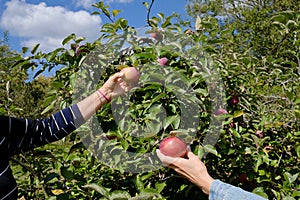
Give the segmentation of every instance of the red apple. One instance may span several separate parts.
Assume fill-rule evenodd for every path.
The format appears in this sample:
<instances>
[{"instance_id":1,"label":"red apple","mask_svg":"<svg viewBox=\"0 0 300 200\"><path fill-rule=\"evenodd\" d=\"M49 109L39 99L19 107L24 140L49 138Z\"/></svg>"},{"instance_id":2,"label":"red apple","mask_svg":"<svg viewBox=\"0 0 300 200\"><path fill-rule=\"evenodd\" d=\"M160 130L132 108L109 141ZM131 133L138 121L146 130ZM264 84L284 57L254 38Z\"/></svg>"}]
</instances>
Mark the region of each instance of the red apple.
<instances>
[{"instance_id":1,"label":"red apple","mask_svg":"<svg viewBox=\"0 0 300 200\"><path fill-rule=\"evenodd\" d=\"M230 126L231 128L235 128L236 126L234 121L233 120L230 124Z\"/></svg>"},{"instance_id":2,"label":"red apple","mask_svg":"<svg viewBox=\"0 0 300 200\"><path fill-rule=\"evenodd\" d=\"M244 184L249 181L249 178L247 174L245 173L241 173L243 174L240 174L239 178L239 182L243 184Z\"/></svg>"},{"instance_id":3,"label":"red apple","mask_svg":"<svg viewBox=\"0 0 300 200\"><path fill-rule=\"evenodd\" d=\"M127 67L123 69L122 68L121 72L124 73L124 81L133 85L137 83L140 77L140 72L134 67Z\"/></svg>"},{"instance_id":4,"label":"red apple","mask_svg":"<svg viewBox=\"0 0 300 200\"><path fill-rule=\"evenodd\" d=\"M168 58L164 57L160 58L157 59L157 60L161 66L166 66L168 62Z\"/></svg>"},{"instance_id":5,"label":"red apple","mask_svg":"<svg viewBox=\"0 0 300 200\"><path fill-rule=\"evenodd\" d=\"M156 33L150 33L150 37L154 39L156 39Z\"/></svg>"},{"instance_id":6,"label":"red apple","mask_svg":"<svg viewBox=\"0 0 300 200\"><path fill-rule=\"evenodd\" d=\"M217 116L225 114L228 114L227 110L223 109L224 108L220 108L213 113Z\"/></svg>"},{"instance_id":7,"label":"red apple","mask_svg":"<svg viewBox=\"0 0 300 200\"><path fill-rule=\"evenodd\" d=\"M235 95L231 98L231 102L233 105L237 105L239 102L239 97L236 95Z\"/></svg>"},{"instance_id":8,"label":"red apple","mask_svg":"<svg viewBox=\"0 0 300 200\"><path fill-rule=\"evenodd\" d=\"M160 143L159 148L161 152L162 153L167 156L174 157L184 157L186 153L187 146L185 142L181 139L175 136L171 136L171 137L164 138Z\"/></svg>"},{"instance_id":9,"label":"red apple","mask_svg":"<svg viewBox=\"0 0 300 200\"><path fill-rule=\"evenodd\" d=\"M150 33L150 37L156 40L161 41L163 40L163 35L161 30L159 28L157 31Z\"/></svg>"}]
</instances>

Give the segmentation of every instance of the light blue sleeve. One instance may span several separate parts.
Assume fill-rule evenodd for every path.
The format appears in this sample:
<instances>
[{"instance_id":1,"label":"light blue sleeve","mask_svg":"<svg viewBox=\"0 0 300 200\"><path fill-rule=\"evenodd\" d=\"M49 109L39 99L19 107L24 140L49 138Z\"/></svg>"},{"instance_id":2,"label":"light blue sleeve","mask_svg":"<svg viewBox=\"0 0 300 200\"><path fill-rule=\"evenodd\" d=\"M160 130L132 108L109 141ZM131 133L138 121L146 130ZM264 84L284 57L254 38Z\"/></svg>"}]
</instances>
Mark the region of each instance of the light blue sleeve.
<instances>
[{"instance_id":1,"label":"light blue sleeve","mask_svg":"<svg viewBox=\"0 0 300 200\"><path fill-rule=\"evenodd\" d=\"M223 182L219 180L214 180L210 188L209 200L264 200L266 199L253 193L248 192L240 188Z\"/></svg>"}]
</instances>

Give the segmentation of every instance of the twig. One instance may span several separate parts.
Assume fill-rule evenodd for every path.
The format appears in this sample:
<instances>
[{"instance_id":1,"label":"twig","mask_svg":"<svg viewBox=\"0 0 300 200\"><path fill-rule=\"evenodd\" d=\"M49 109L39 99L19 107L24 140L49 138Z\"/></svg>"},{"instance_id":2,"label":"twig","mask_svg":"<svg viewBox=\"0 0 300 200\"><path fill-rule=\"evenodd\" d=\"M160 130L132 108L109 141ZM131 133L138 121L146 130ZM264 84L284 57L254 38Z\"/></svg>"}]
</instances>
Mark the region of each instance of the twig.
<instances>
[{"instance_id":1,"label":"twig","mask_svg":"<svg viewBox=\"0 0 300 200\"><path fill-rule=\"evenodd\" d=\"M31 172L34 176L34 177L38 179L39 182L41 182L39 178L39 174L36 173L33 168L27 165L19 160L12 157L10 157L10 160L20 165L24 168ZM41 184L42 189L44 194L47 199L48 197L48 195L46 190L43 184Z\"/></svg>"},{"instance_id":2,"label":"twig","mask_svg":"<svg viewBox=\"0 0 300 200\"><path fill-rule=\"evenodd\" d=\"M154 0L151 0L151 2L147 12L147 21L148 25L152 27L151 23L150 22L150 15L152 7L154 3Z\"/></svg>"}]
</instances>

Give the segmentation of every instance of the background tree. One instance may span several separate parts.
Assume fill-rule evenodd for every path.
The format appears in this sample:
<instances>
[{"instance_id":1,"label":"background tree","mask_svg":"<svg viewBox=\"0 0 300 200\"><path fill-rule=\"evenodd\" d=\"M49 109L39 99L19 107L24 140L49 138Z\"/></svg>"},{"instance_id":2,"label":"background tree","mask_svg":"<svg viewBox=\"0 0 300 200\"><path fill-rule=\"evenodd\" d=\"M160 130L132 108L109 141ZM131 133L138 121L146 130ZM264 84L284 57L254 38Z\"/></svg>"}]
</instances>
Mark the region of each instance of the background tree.
<instances>
[{"instance_id":1,"label":"background tree","mask_svg":"<svg viewBox=\"0 0 300 200\"><path fill-rule=\"evenodd\" d=\"M228 132L232 134L228 139L234 136L235 140L230 147L226 145L229 155L233 153L236 160L232 163L221 164L227 166L244 166L237 171L244 176L245 173L268 191L269 199L273 194L275 199L280 199L286 195L297 196L297 190L293 189L286 190L285 178L287 171L298 177L298 169L290 165L288 160L281 160L287 154L292 155L298 155L298 145L292 141L299 136L299 48L299 4L295 1L217 1L190 1L187 7L188 13L196 19L195 33L208 35L207 42L211 44L208 49L213 49L214 57L220 62L220 66L223 72L223 78L227 86L229 99L228 103L232 113L241 110L244 117L234 120L237 130ZM231 174L230 181L239 184L246 184L241 182L234 170L229 172L223 172ZM256 143L258 148L263 148L254 153L248 145L246 141L252 141ZM247 157L243 159L238 155L249 154L253 156L252 162ZM288 147L287 142L295 147L294 151ZM238 105L232 102L239 96ZM215 163L220 165L220 159ZM247 129L240 128L238 124ZM276 181L276 185L270 186ZM239 162L244 162L245 166ZM261 139L262 143L258 143Z\"/></svg>"}]
</instances>

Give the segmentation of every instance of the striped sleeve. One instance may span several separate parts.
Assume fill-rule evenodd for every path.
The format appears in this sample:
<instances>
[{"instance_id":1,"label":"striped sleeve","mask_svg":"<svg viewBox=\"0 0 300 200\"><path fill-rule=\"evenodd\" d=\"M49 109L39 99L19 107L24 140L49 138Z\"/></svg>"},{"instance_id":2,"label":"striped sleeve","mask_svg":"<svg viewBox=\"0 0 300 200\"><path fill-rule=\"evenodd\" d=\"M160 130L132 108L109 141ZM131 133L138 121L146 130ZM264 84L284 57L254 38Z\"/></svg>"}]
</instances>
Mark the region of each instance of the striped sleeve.
<instances>
[{"instance_id":1,"label":"striped sleeve","mask_svg":"<svg viewBox=\"0 0 300 200\"><path fill-rule=\"evenodd\" d=\"M38 120L38 119L33 120L27 119L12 118L12 117L1 118L0 123L1 123L1 127L5 127L4 135L1 130L0 141L0 151L5 152L6 156L1 153L0 157L5 156L5 157L10 156L33 149L33 148L47 144L61 139L67 135L75 130L85 122L81 114L77 105L73 105L54 114L47 118Z\"/></svg>"},{"instance_id":2,"label":"striped sleeve","mask_svg":"<svg viewBox=\"0 0 300 200\"><path fill-rule=\"evenodd\" d=\"M8 200L8 199L12 200L16 200L18 196L18 190L16 182L13 176L12 171L9 165L9 161L8 158L6 159L0 159L0 200Z\"/></svg>"}]
</instances>

